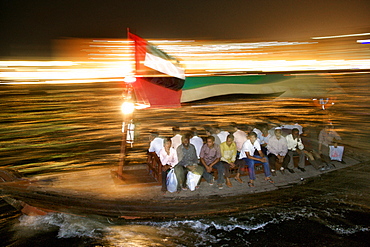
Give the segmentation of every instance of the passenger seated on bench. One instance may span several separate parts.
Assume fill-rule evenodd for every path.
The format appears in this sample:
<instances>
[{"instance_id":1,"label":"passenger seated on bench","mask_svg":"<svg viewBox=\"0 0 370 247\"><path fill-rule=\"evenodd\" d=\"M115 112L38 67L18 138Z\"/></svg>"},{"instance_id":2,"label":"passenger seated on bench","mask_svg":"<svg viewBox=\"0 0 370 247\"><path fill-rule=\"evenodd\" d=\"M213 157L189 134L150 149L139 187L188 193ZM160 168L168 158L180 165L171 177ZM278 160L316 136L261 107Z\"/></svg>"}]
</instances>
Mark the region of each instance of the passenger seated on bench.
<instances>
[{"instance_id":1,"label":"passenger seated on bench","mask_svg":"<svg viewBox=\"0 0 370 247\"><path fill-rule=\"evenodd\" d=\"M197 156L199 160L200 157L200 151L204 143L202 138L198 136L198 132L196 128L194 127L192 128L191 129L191 136L190 143L193 144L196 150Z\"/></svg>"},{"instance_id":2,"label":"passenger seated on bench","mask_svg":"<svg viewBox=\"0 0 370 247\"><path fill-rule=\"evenodd\" d=\"M255 167L254 167L256 163L262 163L264 168L265 178L265 180L271 183L274 183L272 179L271 178L271 174L270 169L267 158L265 157L261 150L261 147L259 142L257 139L257 134L253 131L248 134L248 138L249 138L243 145L240 154L240 158L244 160L248 166L249 176L250 180L248 183L249 187L254 187L254 180L256 179L255 172ZM255 155L255 151L257 151L259 155Z\"/></svg>"},{"instance_id":3,"label":"passenger seated on bench","mask_svg":"<svg viewBox=\"0 0 370 247\"><path fill-rule=\"evenodd\" d=\"M275 176L276 176L276 162L283 163L280 169L283 173L285 166L286 168L290 160L290 156L287 155L288 151L287 139L282 136L282 128L280 127L276 127L274 132L274 136L272 136L269 140L267 147L268 156L269 164L271 169L271 173Z\"/></svg>"},{"instance_id":4,"label":"passenger seated on bench","mask_svg":"<svg viewBox=\"0 0 370 247\"><path fill-rule=\"evenodd\" d=\"M257 134L257 137L260 141L261 149L265 156L266 155L267 157L267 147L269 140L272 136L268 131L268 125L266 124L261 126L261 134L259 137ZM271 167L271 164L270 165Z\"/></svg>"},{"instance_id":5,"label":"passenger seated on bench","mask_svg":"<svg viewBox=\"0 0 370 247\"><path fill-rule=\"evenodd\" d=\"M304 152L310 163L315 169L319 169L322 168L323 164L322 160L319 153L318 152L317 139L312 135L310 127L305 127L301 136L302 142L304 146Z\"/></svg>"},{"instance_id":6,"label":"passenger seated on bench","mask_svg":"<svg viewBox=\"0 0 370 247\"><path fill-rule=\"evenodd\" d=\"M186 190L186 185L187 167L198 163L198 160L196 152L194 145L190 144L190 134L186 134L182 136L182 143L181 145L177 147L177 156L179 161L177 165L175 167L175 172L178 182L178 190L182 190L180 189Z\"/></svg>"},{"instance_id":7,"label":"passenger seated on bench","mask_svg":"<svg viewBox=\"0 0 370 247\"><path fill-rule=\"evenodd\" d=\"M229 178L230 176L230 168L234 168L235 167L235 163L237 151L235 142L234 141L234 136L230 134L227 137L225 142L221 143L220 147L221 153L221 161L224 166L225 171L224 175L225 175L226 182L226 186L231 187L232 187L232 185Z\"/></svg>"},{"instance_id":8,"label":"passenger seated on bench","mask_svg":"<svg viewBox=\"0 0 370 247\"><path fill-rule=\"evenodd\" d=\"M213 126L214 131L218 137L220 139L221 143L226 142L226 140L229 134L231 134L227 131L223 130L217 125L214 125L216 126Z\"/></svg>"},{"instance_id":9,"label":"passenger seated on bench","mask_svg":"<svg viewBox=\"0 0 370 247\"><path fill-rule=\"evenodd\" d=\"M292 128L292 133L286 136L287 143L288 147L288 154L290 158L287 168L290 173L295 173L293 169L294 167L294 163L293 156L298 154L299 158L298 169L302 171L303 172L305 172L305 159L304 146L301 139L299 134L299 130L296 128Z\"/></svg>"},{"instance_id":10,"label":"passenger seated on bench","mask_svg":"<svg viewBox=\"0 0 370 247\"><path fill-rule=\"evenodd\" d=\"M181 127L175 126L172 129L173 135L174 135L171 139L172 143L172 147L176 150L179 145L181 145L181 137L182 137L180 133L181 133L180 128Z\"/></svg>"},{"instance_id":11,"label":"passenger seated on bench","mask_svg":"<svg viewBox=\"0 0 370 247\"><path fill-rule=\"evenodd\" d=\"M213 136L215 140L215 142L214 140L215 144L219 145L221 144L221 140L220 139L215 132L214 128L210 127L212 126L207 125L205 126L204 127L205 131L207 136Z\"/></svg>"},{"instance_id":12,"label":"passenger seated on bench","mask_svg":"<svg viewBox=\"0 0 370 247\"><path fill-rule=\"evenodd\" d=\"M331 162L331 160L329 156L329 150L330 152L329 146L334 145L338 145L338 141L342 140L338 133L334 130L334 126L331 124L329 124L325 126L325 128L320 131L319 136L319 154L323 156L324 163L325 162L328 166ZM340 162L345 163L343 160Z\"/></svg>"},{"instance_id":13,"label":"passenger seated on bench","mask_svg":"<svg viewBox=\"0 0 370 247\"><path fill-rule=\"evenodd\" d=\"M160 154L159 156L162 166L162 192L166 192L167 190L166 182L167 174L170 168L174 168L178 163L178 159L177 154L175 149L171 147L172 143L170 138L168 138L164 140L164 147L160 150Z\"/></svg>"},{"instance_id":14,"label":"passenger seated on bench","mask_svg":"<svg viewBox=\"0 0 370 247\"><path fill-rule=\"evenodd\" d=\"M149 138L150 142L150 146L148 150L150 152L155 152L159 158L160 151L163 147L164 146L163 142L164 143L163 139L159 137L159 133L155 131L151 131L150 134Z\"/></svg>"},{"instance_id":15,"label":"passenger seated on bench","mask_svg":"<svg viewBox=\"0 0 370 247\"><path fill-rule=\"evenodd\" d=\"M203 176L207 182L211 185L213 185L214 178L213 177L211 173L213 168L216 168L218 172L218 177L217 181L219 189L223 188L222 184L224 183L224 167L222 163L220 161L221 157L221 153L219 145L215 144L215 138L212 136L208 136L206 142L203 146L201 150L200 157L200 161L203 166L204 166L205 170L203 174Z\"/></svg>"},{"instance_id":16,"label":"passenger seated on bench","mask_svg":"<svg viewBox=\"0 0 370 247\"><path fill-rule=\"evenodd\" d=\"M261 145L261 140L259 138L262 134L261 127L260 125L255 125L257 126L250 126L251 130L252 129L251 131L255 132L257 134L257 138L258 138L260 143Z\"/></svg>"},{"instance_id":17,"label":"passenger seated on bench","mask_svg":"<svg viewBox=\"0 0 370 247\"><path fill-rule=\"evenodd\" d=\"M247 135L244 131L240 129L239 125L235 124L237 123L232 123L231 125L233 129L234 133L233 133L235 144L236 142L237 151L240 152L244 142L247 140ZM238 159L238 154L237 157Z\"/></svg>"}]
</instances>

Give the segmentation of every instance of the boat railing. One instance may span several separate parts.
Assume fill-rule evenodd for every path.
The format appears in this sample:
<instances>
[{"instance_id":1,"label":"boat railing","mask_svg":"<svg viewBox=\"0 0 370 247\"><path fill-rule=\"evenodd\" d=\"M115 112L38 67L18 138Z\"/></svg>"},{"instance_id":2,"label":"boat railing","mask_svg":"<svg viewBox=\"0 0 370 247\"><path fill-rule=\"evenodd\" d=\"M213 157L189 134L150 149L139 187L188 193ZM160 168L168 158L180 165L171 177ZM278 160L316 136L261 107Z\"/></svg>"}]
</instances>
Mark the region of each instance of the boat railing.
<instances>
[{"instance_id":1,"label":"boat railing","mask_svg":"<svg viewBox=\"0 0 370 247\"><path fill-rule=\"evenodd\" d=\"M159 158L155 152L148 152L147 163L149 171L158 183L162 184L162 166L161 162Z\"/></svg>"}]
</instances>

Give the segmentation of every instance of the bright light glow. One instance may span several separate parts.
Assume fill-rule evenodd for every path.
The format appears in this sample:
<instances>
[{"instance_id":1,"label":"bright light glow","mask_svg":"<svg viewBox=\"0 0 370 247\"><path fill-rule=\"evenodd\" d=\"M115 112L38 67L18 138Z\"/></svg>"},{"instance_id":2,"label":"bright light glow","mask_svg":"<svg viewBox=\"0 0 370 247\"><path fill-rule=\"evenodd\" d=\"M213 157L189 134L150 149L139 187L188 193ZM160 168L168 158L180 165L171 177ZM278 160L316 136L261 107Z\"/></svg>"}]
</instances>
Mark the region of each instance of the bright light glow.
<instances>
[{"instance_id":1,"label":"bright light glow","mask_svg":"<svg viewBox=\"0 0 370 247\"><path fill-rule=\"evenodd\" d=\"M132 114L135 108L135 107L134 103L130 102L124 102L121 107L122 113L125 114Z\"/></svg>"},{"instance_id":2,"label":"bright light glow","mask_svg":"<svg viewBox=\"0 0 370 247\"><path fill-rule=\"evenodd\" d=\"M132 76L133 75L129 75L124 78L124 82L128 83L132 83L136 82L136 77Z\"/></svg>"},{"instance_id":3,"label":"bright light glow","mask_svg":"<svg viewBox=\"0 0 370 247\"><path fill-rule=\"evenodd\" d=\"M368 44L370 44L370 39L366 39L368 40L357 40L357 43Z\"/></svg>"},{"instance_id":4,"label":"bright light glow","mask_svg":"<svg viewBox=\"0 0 370 247\"><path fill-rule=\"evenodd\" d=\"M41 67L41 66L45 67L64 66L71 66L79 64L77 62L65 61L0 61L0 66L9 67L18 66Z\"/></svg>"},{"instance_id":5,"label":"bright light glow","mask_svg":"<svg viewBox=\"0 0 370 247\"><path fill-rule=\"evenodd\" d=\"M135 109L139 110L142 109L148 108L151 106L149 104L145 104L135 103Z\"/></svg>"},{"instance_id":6,"label":"bright light glow","mask_svg":"<svg viewBox=\"0 0 370 247\"><path fill-rule=\"evenodd\" d=\"M75 62L53 61L48 62L30 61L0 61L0 80L23 81L23 82L30 81L37 81L37 83L49 83L53 81L56 83L81 83L101 81L107 81L113 78L121 78L132 72L132 62L127 62L123 61L117 62L104 62L106 63L98 62Z\"/></svg>"},{"instance_id":7,"label":"bright light glow","mask_svg":"<svg viewBox=\"0 0 370 247\"><path fill-rule=\"evenodd\" d=\"M121 79L113 79L107 78L109 79L96 79L90 80L92 79L71 80L59 80L45 81L39 82L41 81L17 81L1 82L1 84L10 85L14 85L23 84L27 85L38 84L74 84L93 83L97 83L116 82L120 82L123 80Z\"/></svg>"},{"instance_id":8,"label":"bright light glow","mask_svg":"<svg viewBox=\"0 0 370 247\"><path fill-rule=\"evenodd\" d=\"M363 36L370 35L370 33L361 33L359 34L353 34L339 35L331 36L317 37L313 37L310 39L326 39L337 38L348 37Z\"/></svg>"}]
</instances>

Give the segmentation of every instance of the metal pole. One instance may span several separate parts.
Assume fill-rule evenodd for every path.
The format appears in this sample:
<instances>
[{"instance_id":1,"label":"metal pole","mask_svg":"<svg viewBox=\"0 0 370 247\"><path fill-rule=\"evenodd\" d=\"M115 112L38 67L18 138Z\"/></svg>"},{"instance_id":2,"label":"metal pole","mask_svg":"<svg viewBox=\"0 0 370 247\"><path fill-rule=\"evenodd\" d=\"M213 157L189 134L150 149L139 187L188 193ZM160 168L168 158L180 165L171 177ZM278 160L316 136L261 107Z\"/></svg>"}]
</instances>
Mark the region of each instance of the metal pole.
<instances>
[{"instance_id":1,"label":"metal pole","mask_svg":"<svg viewBox=\"0 0 370 247\"><path fill-rule=\"evenodd\" d=\"M126 137L127 139L127 134L128 124L130 121L132 117L132 111L131 113L127 113L123 112L122 134L121 149L120 153L120 157L117 174L120 179L123 179L123 167L125 163L126 156L127 142ZM126 88L126 95L123 96L123 97L126 103L127 102L131 101L132 93L132 88L131 84L128 83Z\"/></svg>"},{"instance_id":2,"label":"metal pole","mask_svg":"<svg viewBox=\"0 0 370 247\"><path fill-rule=\"evenodd\" d=\"M126 122L127 124L127 118L125 114L124 116L122 126L122 138L121 145L120 158L118 167L118 171L117 173L119 178L122 179L123 179L123 167L125 162L126 154L126 148L127 142L126 144L127 127Z\"/></svg>"}]
</instances>

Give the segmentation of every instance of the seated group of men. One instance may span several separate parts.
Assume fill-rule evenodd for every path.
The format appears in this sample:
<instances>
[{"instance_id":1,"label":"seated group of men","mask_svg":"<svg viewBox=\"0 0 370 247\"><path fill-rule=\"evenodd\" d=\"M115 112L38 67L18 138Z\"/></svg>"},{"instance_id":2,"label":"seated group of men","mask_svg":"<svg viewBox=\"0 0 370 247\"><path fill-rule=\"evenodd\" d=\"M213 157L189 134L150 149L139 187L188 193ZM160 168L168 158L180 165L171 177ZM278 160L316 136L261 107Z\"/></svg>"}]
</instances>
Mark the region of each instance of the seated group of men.
<instances>
[{"instance_id":1,"label":"seated group of men","mask_svg":"<svg viewBox=\"0 0 370 247\"><path fill-rule=\"evenodd\" d=\"M255 128L246 132L239 129L237 125L233 125L233 134L223 131L219 128L206 128L206 142L204 143L202 138L198 136L195 128L189 133L181 136L179 127L173 127L174 137L163 139L158 137L158 133L154 132L151 133L151 141L149 152L156 152L160 159L163 167L162 172L162 191L166 191L166 174L169 169L173 167L178 183L178 191L187 190L186 181L188 171L195 172L200 175L212 186L214 182L214 178L212 174L212 169L217 169L218 174L217 179L218 188L222 189L225 182L227 187L232 187L230 179L230 168L237 168L236 181L243 183L240 176L245 171L245 167L248 167L249 177L248 185L254 188L255 172L255 164L260 163L263 165L265 180L270 183L275 183L271 178L272 175L276 176L276 170L279 169L283 174L285 169L294 174L293 156L299 156L298 169L303 172L305 171L305 156L316 169L320 169L327 160L321 160L321 150L328 154L327 147L334 141L340 139L339 135L328 126L320 132L319 139L319 151L317 152L313 147L308 131L301 136L300 135L301 128L292 128L291 133L284 137L281 126L274 128L273 133L269 133L268 129L264 127L260 130ZM277 169L277 163L281 164L281 167ZM307 144L305 149L304 141Z\"/></svg>"}]
</instances>

